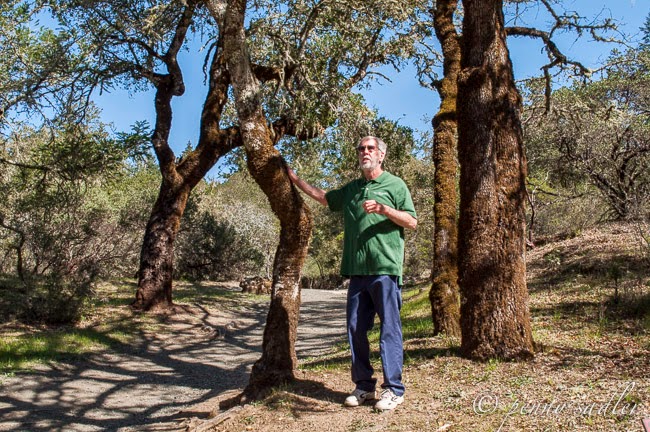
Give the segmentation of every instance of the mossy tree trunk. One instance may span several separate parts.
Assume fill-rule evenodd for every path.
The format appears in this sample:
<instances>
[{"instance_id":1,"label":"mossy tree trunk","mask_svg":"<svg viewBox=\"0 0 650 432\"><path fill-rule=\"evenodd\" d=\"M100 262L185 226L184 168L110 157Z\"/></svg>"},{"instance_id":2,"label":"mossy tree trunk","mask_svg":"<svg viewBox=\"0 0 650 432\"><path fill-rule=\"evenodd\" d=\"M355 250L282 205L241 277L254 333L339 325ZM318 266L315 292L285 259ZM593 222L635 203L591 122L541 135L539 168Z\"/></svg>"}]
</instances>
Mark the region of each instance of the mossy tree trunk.
<instances>
[{"instance_id":1,"label":"mossy tree trunk","mask_svg":"<svg viewBox=\"0 0 650 432\"><path fill-rule=\"evenodd\" d=\"M441 99L441 107L432 120L434 132L433 160L435 168L434 181L434 195L435 199L434 210L435 221L434 236L434 258L432 270L432 284L429 296L435 335L443 333L452 336L460 336L460 310L457 262L457 175L458 171L456 134L457 128L456 103L457 97L457 80L460 67L460 41L452 18L457 7L457 0L438 0L433 11L436 35L441 44L444 58L442 81L437 86Z\"/></svg>"},{"instance_id":2,"label":"mossy tree trunk","mask_svg":"<svg viewBox=\"0 0 650 432\"><path fill-rule=\"evenodd\" d=\"M529 358L533 356L533 344L528 306L528 296L525 275L525 186L526 168L520 119L521 99L515 86L505 35L502 0L465 0L464 4L463 35L461 43L461 70L458 83L458 96L459 160L461 168L460 192L459 255L459 283L462 301L461 308L462 354L467 357L482 360L493 358L508 359Z\"/></svg>"},{"instance_id":3,"label":"mossy tree trunk","mask_svg":"<svg viewBox=\"0 0 650 432\"><path fill-rule=\"evenodd\" d=\"M229 79L223 55L218 53L213 57L210 70L209 88L202 112L199 142L195 149L178 162L168 142L172 121L172 97L184 94L183 76L176 59L192 19L195 3L189 2L183 17L179 22L176 35L164 59L169 73L153 78L157 89L155 98L156 120L152 141L162 176L160 191L146 228L141 252L137 291L132 307L139 310L166 310L172 307L172 289L174 242L179 230L182 217L191 191L220 158L233 148L242 144L237 128L221 130L219 124L227 98Z\"/></svg>"},{"instance_id":4,"label":"mossy tree trunk","mask_svg":"<svg viewBox=\"0 0 650 432\"><path fill-rule=\"evenodd\" d=\"M300 272L307 254L312 225L312 217L301 197L290 181L283 161L274 144L262 106L259 83L253 73L247 48L244 27L246 0L230 0L227 5L222 32L224 36L224 54L227 59L243 143L247 156L247 165L250 173L267 196L273 211L280 221L281 227L280 238L274 261L271 302L263 337L262 356L254 365L245 394L253 398L270 387L292 380L297 363L295 348L300 302ZM219 9L211 8L219 23Z\"/></svg>"},{"instance_id":5,"label":"mossy tree trunk","mask_svg":"<svg viewBox=\"0 0 650 432\"><path fill-rule=\"evenodd\" d=\"M140 266L138 274L138 286L135 300L132 304L133 308L145 311L157 311L172 308L172 283L174 247L174 241L179 229L181 220L190 192L190 188L184 185L182 181L178 181L177 184L170 184L163 178L159 194L146 227L140 257Z\"/></svg>"}]
</instances>

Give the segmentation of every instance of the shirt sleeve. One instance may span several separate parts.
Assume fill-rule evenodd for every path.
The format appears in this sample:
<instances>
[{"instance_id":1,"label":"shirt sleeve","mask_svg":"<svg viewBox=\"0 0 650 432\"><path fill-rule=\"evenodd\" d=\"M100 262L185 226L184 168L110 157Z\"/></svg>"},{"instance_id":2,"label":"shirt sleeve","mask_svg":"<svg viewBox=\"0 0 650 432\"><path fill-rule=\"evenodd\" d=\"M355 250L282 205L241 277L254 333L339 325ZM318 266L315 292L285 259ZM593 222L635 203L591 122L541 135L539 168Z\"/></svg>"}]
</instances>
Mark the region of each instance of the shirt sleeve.
<instances>
[{"instance_id":1,"label":"shirt sleeve","mask_svg":"<svg viewBox=\"0 0 650 432\"><path fill-rule=\"evenodd\" d=\"M345 190L346 186L339 189L332 190L326 193L325 196L328 206L331 211L342 211L344 206Z\"/></svg>"},{"instance_id":2,"label":"shirt sleeve","mask_svg":"<svg viewBox=\"0 0 650 432\"><path fill-rule=\"evenodd\" d=\"M417 219L417 215L415 209L410 192L408 188L404 182L399 195L398 202L398 210L404 211L408 213Z\"/></svg>"}]
</instances>

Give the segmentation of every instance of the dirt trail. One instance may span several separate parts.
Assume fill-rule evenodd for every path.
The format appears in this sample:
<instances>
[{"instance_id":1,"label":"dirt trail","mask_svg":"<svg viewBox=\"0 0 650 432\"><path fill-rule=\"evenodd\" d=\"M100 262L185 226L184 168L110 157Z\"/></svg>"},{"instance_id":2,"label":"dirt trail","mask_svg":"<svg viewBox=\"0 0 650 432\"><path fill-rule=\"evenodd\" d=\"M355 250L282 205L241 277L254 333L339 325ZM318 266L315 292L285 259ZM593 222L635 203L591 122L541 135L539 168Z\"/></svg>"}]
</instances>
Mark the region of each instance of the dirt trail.
<instances>
[{"instance_id":1,"label":"dirt trail","mask_svg":"<svg viewBox=\"0 0 650 432\"><path fill-rule=\"evenodd\" d=\"M183 418L193 417L192 409L225 393L234 392L246 385L252 363L259 358L263 327L267 310L267 304L253 304L235 312L212 311L200 306L191 306L186 313L169 317L169 331L141 335L139 344L124 346L117 350L90 355L82 361L40 367L35 371L3 379L0 394L0 431L108 431L177 430ZM303 290L297 350L299 358L308 358L322 353L344 337L345 291Z\"/></svg>"}]
</instances>

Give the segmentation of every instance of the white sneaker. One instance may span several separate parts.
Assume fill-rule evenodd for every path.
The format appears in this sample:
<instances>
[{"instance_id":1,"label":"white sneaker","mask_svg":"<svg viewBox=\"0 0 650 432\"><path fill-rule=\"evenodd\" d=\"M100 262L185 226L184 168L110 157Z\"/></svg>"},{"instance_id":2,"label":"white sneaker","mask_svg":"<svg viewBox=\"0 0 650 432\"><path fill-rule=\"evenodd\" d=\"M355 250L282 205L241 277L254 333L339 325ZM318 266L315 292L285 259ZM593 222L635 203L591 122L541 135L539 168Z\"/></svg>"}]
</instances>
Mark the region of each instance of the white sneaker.
<instances>
[{"instance_id":1,"label":"white sneaker","mask_svg":"<svg viewBox=\"0 0 650 432\"><path fill-rule=\"evenodd\" d=\"M362 404L368 400L375 400L375 390L369 391L362 390L357 388L353 391L354 392L345 399L344 405L350 407L356 407Z\"/></svg>"},{"instance_id":2,"label":"white sneaker","mask_svg":"<svg viewBox=\"0 0 650 432\"><path fill-rule=\"evenodd\" d=\"M382 391L381 396L377 403L375 405L375 409L383 411L387 410L391 410L395 408L400 404L404 403L404 397L395 395L391 389L386 389Z\"/></svg>"}]
</instances>

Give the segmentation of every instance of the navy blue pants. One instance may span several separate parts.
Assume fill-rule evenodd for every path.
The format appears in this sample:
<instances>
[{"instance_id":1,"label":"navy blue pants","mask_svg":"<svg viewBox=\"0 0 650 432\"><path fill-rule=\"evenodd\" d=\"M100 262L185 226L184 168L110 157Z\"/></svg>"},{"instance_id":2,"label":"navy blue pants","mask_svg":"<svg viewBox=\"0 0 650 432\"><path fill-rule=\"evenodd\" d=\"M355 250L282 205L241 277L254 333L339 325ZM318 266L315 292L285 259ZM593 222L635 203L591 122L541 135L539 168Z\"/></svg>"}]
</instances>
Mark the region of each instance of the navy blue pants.
<instances>
[{"instance_id":1,"label":"navy blue pants","mask_svg":"<svg viewBox=\"0 0 650 432\"><path fill-rule=\"evenodd\" d=\"M373 327L375 313L379 316L381 325L380 334L380 353L383 371L383 388L389 388L398 396L403 395L405 388L402 382L403 354L402 331L400 313L402 303L401 292L396 276L382 275L378 276L351 276L347 300L347 327L352 359L352 379L357 388L367 391L375 390L376 380L373 376L374 371L370 363L370 348L367 334Z\"/></svg>"}]
</instances>

